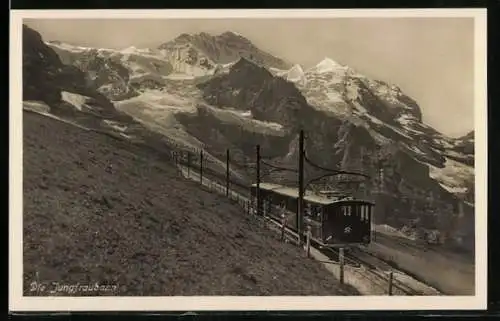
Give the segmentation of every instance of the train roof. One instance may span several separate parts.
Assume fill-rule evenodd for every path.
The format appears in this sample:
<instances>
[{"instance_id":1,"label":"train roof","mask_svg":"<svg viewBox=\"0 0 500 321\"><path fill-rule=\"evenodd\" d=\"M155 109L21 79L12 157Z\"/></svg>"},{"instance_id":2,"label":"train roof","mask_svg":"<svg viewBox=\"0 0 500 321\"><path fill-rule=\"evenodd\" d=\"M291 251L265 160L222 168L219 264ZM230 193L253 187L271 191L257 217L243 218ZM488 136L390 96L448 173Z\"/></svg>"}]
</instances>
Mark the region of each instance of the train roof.
<instances>
[{"instance_id":1,"label":"train roof","mask_svg":"<svg viewBox=\"0 0 500 321\"><path fill-rule=\"evenodd\" d=\"M373 202L367 200L357 199L333 198L331 198L311 193L306 193L304 196L304 200L314 203L322 204L323 205L327 205L336 203L353 201L373 204ZM298 198L298 188L287 187L282 185L271 183L260 183L259 186L261 189L271 191L275 193L294 198ZM252 187L256 187L256 184L252 184Z\"/></svg>"}]
</instances>

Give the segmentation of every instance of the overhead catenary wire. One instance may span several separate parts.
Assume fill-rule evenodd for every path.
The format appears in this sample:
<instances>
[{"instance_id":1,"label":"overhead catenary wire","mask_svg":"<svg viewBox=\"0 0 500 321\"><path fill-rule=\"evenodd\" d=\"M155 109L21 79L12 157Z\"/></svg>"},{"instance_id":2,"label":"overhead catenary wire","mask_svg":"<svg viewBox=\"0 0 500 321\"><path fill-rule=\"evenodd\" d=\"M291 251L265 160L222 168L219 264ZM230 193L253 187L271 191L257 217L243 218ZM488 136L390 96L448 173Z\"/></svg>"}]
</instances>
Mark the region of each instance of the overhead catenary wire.
<instances>
[{"instance_id":1,"label":"overhead catenary wire","mask_svg":"<svg viewBox=\"0 0 500 321\"><path fill-rule=\"evenodd\" d=\"M236 181L234 177L229 177L220 172L215 169L201 164L204 168L203 169L204 178L208 178L208 183L210 188L220 193L224 193L231 198L236 194L236 200L244 206L246 211L251 212L251 207L253 207L249 200L244 201L238 197L238 194L242 195L242 192L247 193L245 183L236 183L235 181L241 182L238 178ZM337 174L357 175L365 177L370 177L362 173L346 171L342 170L325 168L314 163L308 158L305 152L304 153L305 162L316 168L327 172L327 173L310 181L309 183L325 177ZM265 166L271 168L271 172L283 171L298 172L298 169L289 168L272 164L262 160L259 163ZM223 182L228 179L231 180L231 185L233 185L240 188L233 192L233 189L229 195L223 187ZM231 166L242 168L255 168L257 163L247 163L241 164L231 159ZM211 163L212 159L208 158L209 154L204 157L203 163ZM357 263L348 256L344 256L348 262L353 261L350 263ZM194 167L195 165L191 163L192 159L187 161L188 166L190 165ZM228 166L228 162L224 165ZM251 196L243 196L243 198Z\"/></svg>"},{"instance_id":2,"label":"overhead catenary wire","mask_svg":"<svg viewBox=\"0 0 500 321\"><path fill-rule=\"evenodd\" d=\"M296 169L289 168L273 165L261 160L261 163L276 170L285 171L298 172L298 170Z\"/></svg>"},{"instance_id":3,"label":"overhead catenary wire","mask_svg":"<svg viewBox=\"0 0 500 321\"><path fill-rule=\"evenodd\" d=\"M310 160L307 156L307 153L304 153L304 160L310 165L320 170L330 172L330 175L334 174L339 174L339 175L343 174L348 175L353 175L362 176L366 178L370 178L370 176L366 174L359 172L346 171L344 170L327 168L322 166L318 165ZM330 176L329 175L325 175L328 176Z\"/></svg>"}]
</instances>

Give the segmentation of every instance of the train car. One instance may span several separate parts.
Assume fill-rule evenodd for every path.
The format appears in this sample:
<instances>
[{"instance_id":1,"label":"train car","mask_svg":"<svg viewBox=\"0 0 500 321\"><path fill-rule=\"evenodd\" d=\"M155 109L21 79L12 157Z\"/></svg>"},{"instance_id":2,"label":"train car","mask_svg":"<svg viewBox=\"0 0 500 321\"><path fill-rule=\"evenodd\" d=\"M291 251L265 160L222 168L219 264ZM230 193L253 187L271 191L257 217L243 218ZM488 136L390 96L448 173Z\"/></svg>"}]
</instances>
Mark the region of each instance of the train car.
<instances>
[{"instance_id":1,"label":"train car","mask_svg":"<svg viewBox=\"0 0 500 321\"><path fill-rule=\"evenodd\" d=\"M370 243L372 230L372 217L374 209L374 203L368 200L336 197L333 198L307 193L304 196L304 212L302 226L310 225L313 239L320 244L326 246L364 244ZM262 201L262 210L264 214L276 218L280 216L279 207L284 208L287 214L287 227L293 230L297 230L297 224L296 217L298 202L298 189L270 183L259 183L259 195ZM256 204L257 188L256 184L251 185L251 195L255 205Z\"/></svg>"}]
</instances>

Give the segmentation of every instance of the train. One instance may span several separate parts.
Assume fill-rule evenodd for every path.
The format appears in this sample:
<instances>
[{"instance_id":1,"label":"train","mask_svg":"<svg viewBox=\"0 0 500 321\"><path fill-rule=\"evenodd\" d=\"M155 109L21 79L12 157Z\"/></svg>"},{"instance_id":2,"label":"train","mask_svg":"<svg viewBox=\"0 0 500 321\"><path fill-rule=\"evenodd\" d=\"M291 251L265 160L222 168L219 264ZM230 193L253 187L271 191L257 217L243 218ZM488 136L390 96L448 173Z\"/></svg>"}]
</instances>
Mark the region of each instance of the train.
<instances>
[{"instance_id":1,"label":"train","mask_svg":"<svg viewBox=\"0 0 500 321\"><path fill-rule=\"evenodd\" d=\"M306 192L303 198L304 212L301 228L304 232L305 226L309 226L311 231L311 239L322 246L336 246L367 245L372 241L372 219L375 203L365 199L357 199L340 195L331 197ZM270 183L251 184L251 197L253 204L257 204L257 190L261 201L261 207L262 215L268 216L278 220L284 217L287 228L297 232L297 225L298 189Z\"/></svg>"}]
</instances>

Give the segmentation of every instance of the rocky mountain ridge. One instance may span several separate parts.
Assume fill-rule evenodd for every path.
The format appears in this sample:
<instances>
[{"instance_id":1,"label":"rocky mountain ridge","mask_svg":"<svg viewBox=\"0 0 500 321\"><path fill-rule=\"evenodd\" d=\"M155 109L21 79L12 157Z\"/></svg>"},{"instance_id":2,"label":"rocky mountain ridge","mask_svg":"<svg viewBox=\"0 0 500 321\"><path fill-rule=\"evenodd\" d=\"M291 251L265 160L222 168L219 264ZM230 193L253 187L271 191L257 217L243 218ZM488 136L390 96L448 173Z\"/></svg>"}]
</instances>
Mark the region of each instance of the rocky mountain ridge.
<instances>
[{"instance_id":1,"label":"rocky mountain ridge","mask_svg":"<svg viewBox=\"0 0 500 321\"><path fill-rule=\"evenodd\" d=\"M162 44L157 48L162 52L164 56L170 58L170 61L180 62L184 62L190 65L209 70L213 69L217 65L222 65L234 62L242 57L250 60L260 65L282 69L289 68L290 64L259 49L249 40L241 35L228 31L215 36L203 32L196 34L182 34L173 40Z\"/></svg>"}]
</instances>

